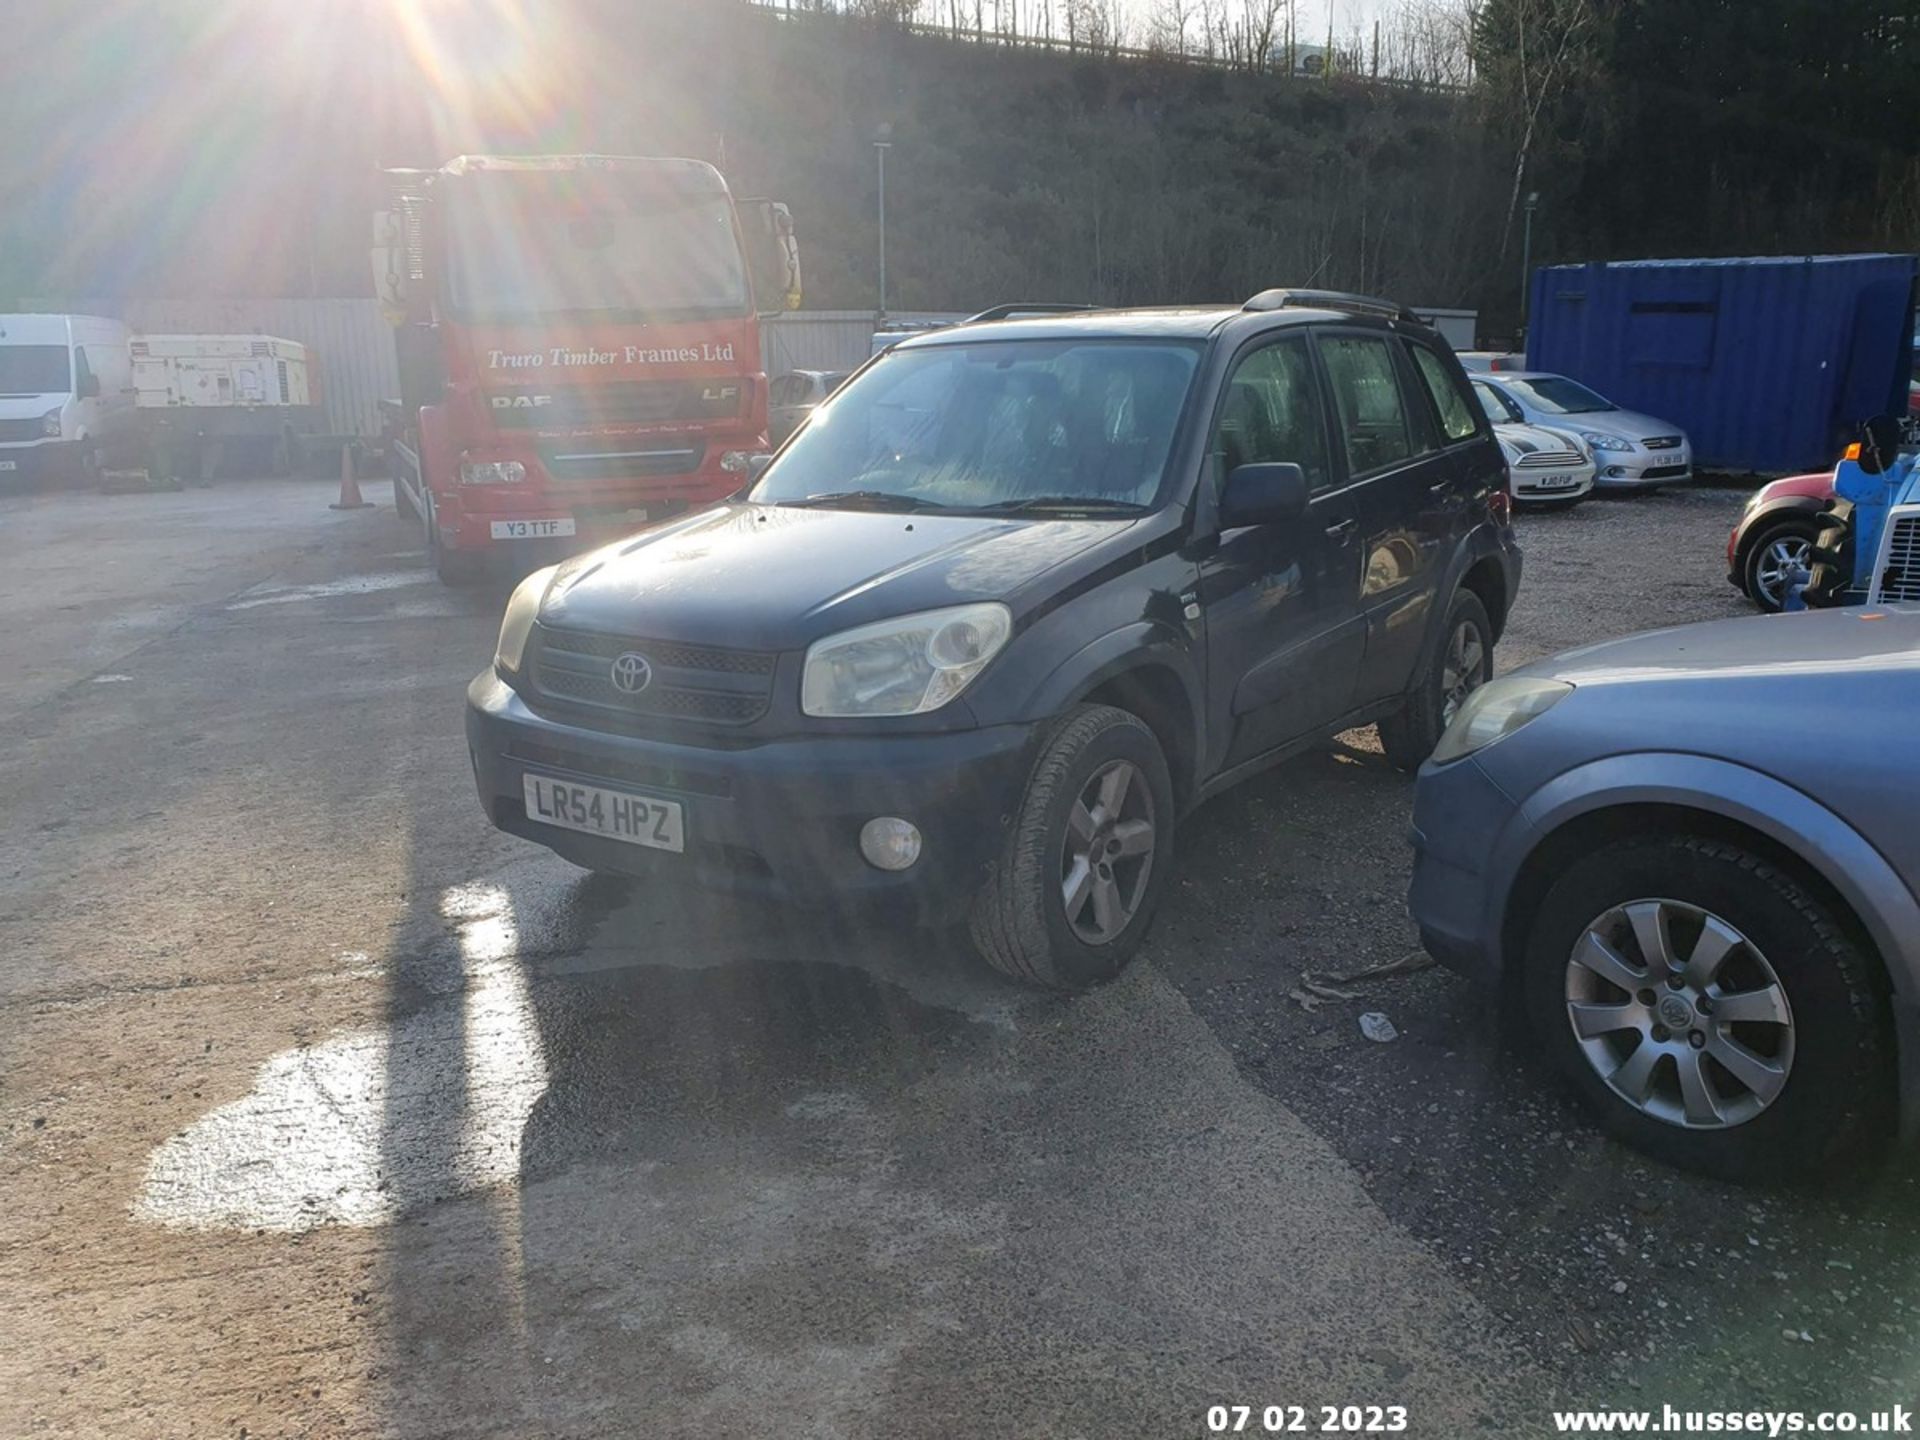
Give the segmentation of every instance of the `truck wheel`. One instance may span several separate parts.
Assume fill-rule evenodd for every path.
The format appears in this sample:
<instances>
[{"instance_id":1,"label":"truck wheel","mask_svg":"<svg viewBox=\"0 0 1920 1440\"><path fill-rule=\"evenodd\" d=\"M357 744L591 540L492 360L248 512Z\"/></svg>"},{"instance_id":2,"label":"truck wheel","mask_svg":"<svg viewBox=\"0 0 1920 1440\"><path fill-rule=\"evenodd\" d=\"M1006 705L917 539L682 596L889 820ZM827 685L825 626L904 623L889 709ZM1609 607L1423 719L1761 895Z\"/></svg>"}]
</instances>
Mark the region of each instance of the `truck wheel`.
<instances>
[{"instance_id":1,"label":"truck wheel","mask_svg":"<svg viewBox=\"0 0 1920 1440\"><path fill-rule=\"evenodd\" d=\"M1117 975L1137 949L1152 919L1171 867L1174 803L1167 764L1155 735L1138 717L1117 708L1085 704L1066 714L1053 729L1033 770L1003 853L973 905L969 928L974 946L987 962L1014 979L1055 989L1081 990Z\"/></svg>"},{"instance_id":2,"label":"truck wheel","mask_svg":"<svg viewBox=\"0 0 1920 1440\"><path fill-rule=\"evenodd\" d=\"M1735 1181L1812 1178L1871 1152L1891 1131L1895 1086L1890 1012L1880 963L1796 876L1733 843L1697 836L1644 834L1603 847L1572 862L1544 897L1527 942L1521 979L1527 1025L1604 1129L1667 1163Z\"/></svg>"},{"instance_id":3,"label":"truck wheel","mask_svg":"<svg viewBox=\"0 0 1920 1440\"><path fill-rule=\"evenodd\" d=\"M1491 677L1493 646L1492 628L1483 604L1471 591L1459 590L1450 602L1440 640L1418 687L1408 695L1403 710L1379 722L1377 728L1387 761L1403 771L1414 771L1429 756L1464 699Z\"/></svg>"}]
</instances>

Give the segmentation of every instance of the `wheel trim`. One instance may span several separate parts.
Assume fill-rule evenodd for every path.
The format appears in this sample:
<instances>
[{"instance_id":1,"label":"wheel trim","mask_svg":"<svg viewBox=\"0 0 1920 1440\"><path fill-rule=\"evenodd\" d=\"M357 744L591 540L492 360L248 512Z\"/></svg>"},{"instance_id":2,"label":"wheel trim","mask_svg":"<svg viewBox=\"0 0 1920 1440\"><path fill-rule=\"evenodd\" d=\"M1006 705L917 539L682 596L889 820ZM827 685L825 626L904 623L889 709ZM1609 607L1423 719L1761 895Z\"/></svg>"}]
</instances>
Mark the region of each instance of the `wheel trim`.
<instances>
[{"instance_id":1,"label":"wheel trim","mask_svg":"<svg viewBox=\"0 0 1920 1440\"><path fill-rule=\"evenodd\" d=\"M1796 1031L1786 991L1769 961L1743 933L1720 916L1688 902L1647 897L1611 907L1584 928L1566 964L1565 1011L1576 1045L1594 1072L1621 1100L1652 1119L1692 1130L1725 1130L1752 1120L1778 1099L1791 1075Z\"/></svg>"},{"instance_id":2,"label":"wheel trim","mask_svg":"<svg viewBox=\"0 0 1920 1440\"><path fill-rule=\"evenodd\" d=\"M1118 758L1098 768L1088 779L1069 810L1061 853L1060 895L1067 922L1077 937L1091 946L1111 943L1130 926L1145 897L1156 848L1154 805L1151 788L1137 764Z\"/></svg>"},{"instance_id":3,"label":"wheel trim","mask_svg":"<svg viewBox=\"0 0 1920 1440\"><path fill-rule=\"evenodd\" d=\"M1478 626L1469 618L1456 624L1449 637L1442 668L1442 722L1449 725L1467 697L1484 682L1486 665L1486 644Z\"/></svg>"},{"instance_id":4,"label":"wheel trim","mask_svg":"<svg viewBox=\"0 0 1920 1440\"><path fill-rule=\"evenodd\" d=\"M1758 596L1776 608L1784 604L1787 575L1792 569L1809 569L1813 541L1801 535L1786 535L1773 538L1757 552L1753 570L1753 587Z\"/></svg>"}]
</instances>

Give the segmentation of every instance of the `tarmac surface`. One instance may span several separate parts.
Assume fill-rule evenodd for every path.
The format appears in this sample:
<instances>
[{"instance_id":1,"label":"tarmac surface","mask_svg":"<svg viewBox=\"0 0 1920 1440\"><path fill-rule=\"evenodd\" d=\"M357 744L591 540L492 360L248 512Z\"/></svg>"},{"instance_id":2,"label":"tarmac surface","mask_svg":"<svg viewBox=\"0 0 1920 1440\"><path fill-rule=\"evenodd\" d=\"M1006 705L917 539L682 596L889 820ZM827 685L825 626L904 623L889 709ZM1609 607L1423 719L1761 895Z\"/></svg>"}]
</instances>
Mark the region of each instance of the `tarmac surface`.
<instances>
[{"instance_id":1,"label":"tarmac surface","mask_svg":"<svg viewBox=\"0 0 1920 1440\"><path fill-rule=\"evenodd\" d=\"M1211 803L1183 829L1177 884L1138 965L1098 993L1067 1000L1012 988L945 943L592 876L488 827L473 796L460 720L465 682L489 660L501 590L443 590L392 508L332 513L321 485L277 480L171 494L0 499L0 1182L0 1436L1198 1437L1214 1404L1298 1406L1405 1406L1412 1436L1551 1434L1550 1406L1883 1407L1916 1395L1914 1182L1905 1162L1818 1194L1734 1190L1658 1169L1601 1138L1496 1023L1497 999L1436 968L1371 982L1310 1012L1292 997L1302 972L1350 972L1417 949L1404 909L1410 788L1360 731ZM1639 628L1742 611L1719 560L1741 493L1703 488L1521 517L1528 575L1500 663ZM1356 1020L1384 1010L1400 1038L1371 1043Z\"/></svg>"}]
</instances>

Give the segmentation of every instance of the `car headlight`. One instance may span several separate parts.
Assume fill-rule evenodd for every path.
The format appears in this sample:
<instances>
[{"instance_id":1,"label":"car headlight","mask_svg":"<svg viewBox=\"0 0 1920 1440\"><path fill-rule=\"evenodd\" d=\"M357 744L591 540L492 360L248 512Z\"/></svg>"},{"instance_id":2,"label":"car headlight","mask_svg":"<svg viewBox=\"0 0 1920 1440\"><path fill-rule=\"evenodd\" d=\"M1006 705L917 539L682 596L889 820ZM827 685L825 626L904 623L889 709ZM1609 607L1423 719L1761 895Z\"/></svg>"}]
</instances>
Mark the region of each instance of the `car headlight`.
<instances>
[{"instance_id":1,"label":"car headlight","mask_svg":"<svg viewBox=\"0 0 1920 1440\"><path fill-rule=\"evenodd\" d=\"M1559 681L1523 676L1492 680L1473 692L1464 702L1430 756L1433 763L1442 764L1464 758L1509 735L1546 712L1573 691L1573 685Z\"/></svg>"},{"instance_id":2,"label":"car headlight","mask_svg":"<svg viewBox=\"0 0 1920 1440\"><path fill-rule=\"evenodd\" d=\"M519 583L507 602L494 657L495 671L505 676L517 674L523 663L526 646L542 600L559 566L550 566L534 572Z\"/></svg>"},{"instance_id":3,"label":"car headlight","mask_svg":"<svg viewBox=\"0 0 1920 1440\"><path fill-rule=\"evenodd\" d=\"M503 484L519 483L525 479L525 466L519 461L496 461L492 462L466 462L461 464L459 475L460 483L470 485Z\"/></svg>"},{"instance_id":4,"label":"car headlight","mask_svg":"<svg viewBox=\"0 0 1920 1440\"><path fill-rule=\"evenodd\" d=\"M859 717L921 714L936 710L956 697L1004 646L1012 632L1011 613L1005 605L991 601L914 614L860 627L816 641L807 651L802 680L802 711L814 717Z\"/></svg>"},{"instance_id":5,"label":"car headlight","mask_svg":"<svg viewBox=\"0 0 1920 1440\"><path fill-rule=\"evenodd\" d=\"M1581 438L1596 450L1613 451L1631 451L1634 447L1633 442L1626 438L1600 432L1581 432Z\"/></svg>"},{"instance_id":6,"label":"car headlight","mask_svg":"<svg viewBox=\"0 0 1920 1440\"><path fill-rule=\"evenodd\" d=\"M41 431L44 436L59 438L62 432L61 415L61 408L57 407L46 412L40 419Z\"/></svg>"}]
</instances>

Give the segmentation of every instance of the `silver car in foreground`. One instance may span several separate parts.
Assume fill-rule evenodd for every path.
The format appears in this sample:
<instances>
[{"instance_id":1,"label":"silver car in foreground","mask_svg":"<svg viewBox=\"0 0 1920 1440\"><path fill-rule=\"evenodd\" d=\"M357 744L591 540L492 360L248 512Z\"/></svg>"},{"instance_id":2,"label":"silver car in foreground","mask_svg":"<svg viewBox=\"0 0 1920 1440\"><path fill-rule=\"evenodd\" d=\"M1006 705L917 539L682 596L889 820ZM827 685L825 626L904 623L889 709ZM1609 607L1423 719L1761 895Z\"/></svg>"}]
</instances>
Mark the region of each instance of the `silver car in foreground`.
<instances>
[{"instance_id":1,"label":"silver car in foreground","mask_svg":"<svg viewBox=\"0 0 1920 1440\"><path fill-rule=\"evenodd\" d=\"M1448 966L1493 984L1604 1127L1668 1162L1739 1180L1809 1176L1872 1152L1894 1127L1911 1135L1920 1117L1920 771L1914 759L1920 703L1920 609L1858 608L1737 619L1662 631L1580 649L1491 680L1467 699L1418 779L1410 905L1427 949Z\"/></svg>"},{"instance_id":2,"label":"silver car in foreground","mask_svg":"<svg viewBox=\"0 0 1920 1440\"><path fill-rule=\"evenodd\" d=\"M1484 407L1493 418L1573 432L1592 451L1597 467L1595 488L1651 488L1692 478L1692 454L1687 434L1673 423L1619 408L1589 388L1565 376L1539 371L1492 371L1469 376Z\"/></svg>"}]
</instances>

